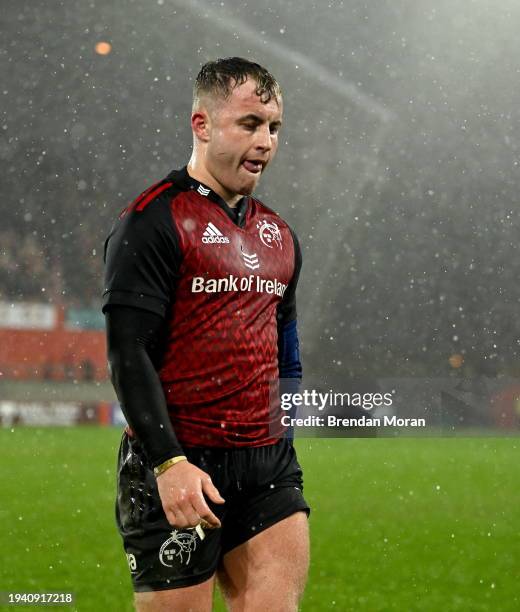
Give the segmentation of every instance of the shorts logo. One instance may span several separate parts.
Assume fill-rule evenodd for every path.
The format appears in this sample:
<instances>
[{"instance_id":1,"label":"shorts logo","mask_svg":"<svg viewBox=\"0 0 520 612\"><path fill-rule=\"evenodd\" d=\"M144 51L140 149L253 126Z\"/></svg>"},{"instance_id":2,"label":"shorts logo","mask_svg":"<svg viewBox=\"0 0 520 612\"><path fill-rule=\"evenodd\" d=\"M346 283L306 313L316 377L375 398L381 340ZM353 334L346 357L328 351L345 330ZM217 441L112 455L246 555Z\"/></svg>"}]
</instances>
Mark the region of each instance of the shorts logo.
<instances>
[{"instance_id":1,"label":"shorts logo","mask_svg":"<svg viewBox=\"0 0 520 612\"><path fill-rule=\"evenodd\" d=\"M191 530L182 532L174 529L171 533L171 537L166 540L162 545L159 552L159 559L162 564L167 567L173 567L173 561L177 558L180 563L188 565L190 561L192 552L196 551L197 541L197 535L195 531Z\"/></svg>"},{"instance_id":2,"label":"shorts logo","mask_svg":"<svg viewBox=\"0 0 520 612\"><path fill-rule=\"evenodd\" d=\"M131 571L132 572L136 571L137 567L136 559L134 554L131 554L127 553L127 560L129 567Z\"/></svg>"},{"instance_id":3,"label":"shorts logo","mask_svg":"<svg viewBox=\"0 0 520 612\"><path fill-rule=\"evenodd\" d=\"M263 244L269 248L272 248L273 242L277 244L278 248L282 249L282 238L280 230L275 222L270 223L265 219L258 222L257 227L259 230L259 236Z\"/></svg>"},{"instance_id":4,"label":"shorts logo","mask_svg":"<svg viewBox=\"0 0 520 612\"><path fill-rule=\"evenodd\" d=\"M223 235L219 229L213 224L209 222L206 227L203 233L202 240L203 243L230 243L229 238Z\"/></svg>"}]
</instances>

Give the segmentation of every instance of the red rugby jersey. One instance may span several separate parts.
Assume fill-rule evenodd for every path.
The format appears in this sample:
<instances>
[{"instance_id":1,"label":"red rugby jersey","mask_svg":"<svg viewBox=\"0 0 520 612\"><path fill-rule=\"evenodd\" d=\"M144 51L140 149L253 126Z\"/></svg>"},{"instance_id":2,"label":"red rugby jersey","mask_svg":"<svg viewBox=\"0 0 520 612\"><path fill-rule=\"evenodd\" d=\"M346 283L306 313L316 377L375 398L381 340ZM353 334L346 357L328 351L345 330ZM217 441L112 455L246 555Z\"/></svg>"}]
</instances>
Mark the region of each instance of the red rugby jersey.
<instances>
[{"instance_id":1,"label":"red rugby jersey","mask_svg":"<svg viewBox=\"0 0 520 612\"><path fill-rule=\"evenodd\" d=\"M106 275L103 309L110 304L137 306L161 314L167 323L163 349L156 365L168 405L170 418L180 443L187 446L259 446L276 442L279 436L278 361L278 328L296 317L295 291L301 265L301 254L296 235L279 215L253 197L244 196L233 210L217 193L188 175L186 165L146 191L121 213L105 243Z\"/></svg>"}]
</instances>

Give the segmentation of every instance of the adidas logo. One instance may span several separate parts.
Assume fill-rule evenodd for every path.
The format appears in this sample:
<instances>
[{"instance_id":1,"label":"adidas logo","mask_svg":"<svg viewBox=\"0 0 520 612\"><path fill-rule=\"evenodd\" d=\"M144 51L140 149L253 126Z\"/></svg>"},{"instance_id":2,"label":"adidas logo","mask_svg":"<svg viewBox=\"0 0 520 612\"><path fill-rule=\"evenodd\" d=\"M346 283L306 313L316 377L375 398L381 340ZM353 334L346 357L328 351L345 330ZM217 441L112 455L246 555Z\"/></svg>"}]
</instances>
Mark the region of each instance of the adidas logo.
<instances>
[{"instance_id":1,"label":"adidas logo","mask_svg":"<svg viewBox=\"0 0 520 612\"><path fill-rule=\"evenodd\" d=\"M209 194L210 190L209 188L205 188L201 185L203 184L199 184L197 191L198 193L204 196L206 196Z\"/></svg>"},{"instance_id":2,"label":"adidas logo","mask_svg":"<svg viewBox=\"0 0 520 612\"><path fill-rule=\"evenodd\" d=\"M203 233L202 240L203 243L228 243L230 242L228 237L224 236L216 226L209 221Z\"/></svg>"},{"instance_id":3,"label":"adidas logo","mask_svg":"<svg viewBox=\"0 0 520 612\"><path fill-rule=\"evenodd\" d=\"M259 262L258 257L256 253L250 255L244 252L242 253L245 265L245 266L253 270L259 268Z\"/></svg>"}]
</instances>

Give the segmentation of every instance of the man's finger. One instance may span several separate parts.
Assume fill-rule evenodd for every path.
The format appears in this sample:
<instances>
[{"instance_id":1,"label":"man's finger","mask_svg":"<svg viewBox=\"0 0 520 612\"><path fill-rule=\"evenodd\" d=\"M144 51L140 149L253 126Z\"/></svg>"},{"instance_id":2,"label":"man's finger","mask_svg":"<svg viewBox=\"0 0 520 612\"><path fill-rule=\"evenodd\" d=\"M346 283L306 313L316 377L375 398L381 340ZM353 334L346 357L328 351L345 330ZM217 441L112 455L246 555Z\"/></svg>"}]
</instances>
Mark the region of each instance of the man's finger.
<instances>
[{"instance_id":1,"label":"man's finger","mask_svg":"<svg viewBox=\"0 0 520 612\"><path fill-rule=\"evenodd\" d=\"M193 499L193 504L195 509L198 514L201 518L201 523L206 523L206 526L213 528L220 527L221 525L220 521L218 518L210 509L201 493L200 495Z\"/></svg>"},{"instance_id":2,"label":"man's finger","mask_svg":"<svg viewBox=\"0 0 520 612\"><path fill-rule=\"evenodd\" d=\"M169 523L174 527L181 528L185 528L189 526L188 522L181 508L176 507L175 510L169 510L167 514L167 518ZM171 515L174 521L170 520Z\"/></svg>"},{"instance_id":3,"label":"man's finger","mask_svg":"<svg viewBox=\"0 0 520 612\"><path fill-rule=\"evenodd\" d=\"M192 506L192 508L185 512L185 516L189 524L188 526L190 527L194 527L200 523L201 519L201 518L194 508Z\"/></svg>"},{"instance_id":4,"label":"man's finger","mask_svg":"<svg viewBox=\"0 0 520 612\"><path fill-rule=\"evenodd\" d=\"M207 477L202 479L202 488L204 493L215 503L224 503L225 501L223 497L220 494L217 488L212 484L211 478Z\"/></svg>"},{"instance_id":5,"label":"man's finger","mask_svg":"<svg viewBox=\"0 0 520 612\"><path fill-rule=\"evenodd\" d=\"M176 511L177 509L182 513L186 523L185 527L195 527L200 521L200 517L196 511L193 504L192 499L193 495L186 495L177 501Z\"/></svg>"},{"instance_id":6,"label":"man's finger","mask_svg":"<svg viewBox=\"0 0 520 612\"><path fill-rule=\"evenodd\" d=\"M215 525L210 523L203 519L202 518L199 525L204 529L214 529L220 527L221 527L220 521L218 526Z\"/></svg>"},{"instance_id":7,"label":"man's finger","mask_svg":"<svg viewBox=\"0 0 520 612\"><path fill-rule=\"evenodd\" d=\"M176 526L176 523L177 519L176 514L170 510L165 510L165 515L169 524L172 526Z\"/></svg>"}]
</instances>

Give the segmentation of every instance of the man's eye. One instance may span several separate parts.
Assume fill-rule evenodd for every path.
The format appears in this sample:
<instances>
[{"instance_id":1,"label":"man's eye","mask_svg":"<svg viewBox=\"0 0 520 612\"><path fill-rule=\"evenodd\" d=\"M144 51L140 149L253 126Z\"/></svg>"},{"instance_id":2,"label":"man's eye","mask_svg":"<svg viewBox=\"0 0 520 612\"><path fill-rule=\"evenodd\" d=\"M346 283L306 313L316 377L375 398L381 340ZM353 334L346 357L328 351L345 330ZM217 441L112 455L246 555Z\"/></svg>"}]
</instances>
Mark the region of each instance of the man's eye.
<instances>
[{"instance_id":1,"label":"man's eye","mask_svg":"<svg viewBox=\"0 0 520 612\"><path fill-rule=\"evenodd\" d=\"M278 133L279 129L279 126L272 126L270 129L271 133L275 134Z\"/></svg>"},{"instance_id":2,"label":"man's eye","mask_svg":"<svg viewBox=\"0 0 520 612\"><path fill-rule=\"evenodd\" d=\"M253 130L253 132L256 128L256 125L248 124L247 123L244 127L249 130Z\"/></svg>"}]
</instances>

